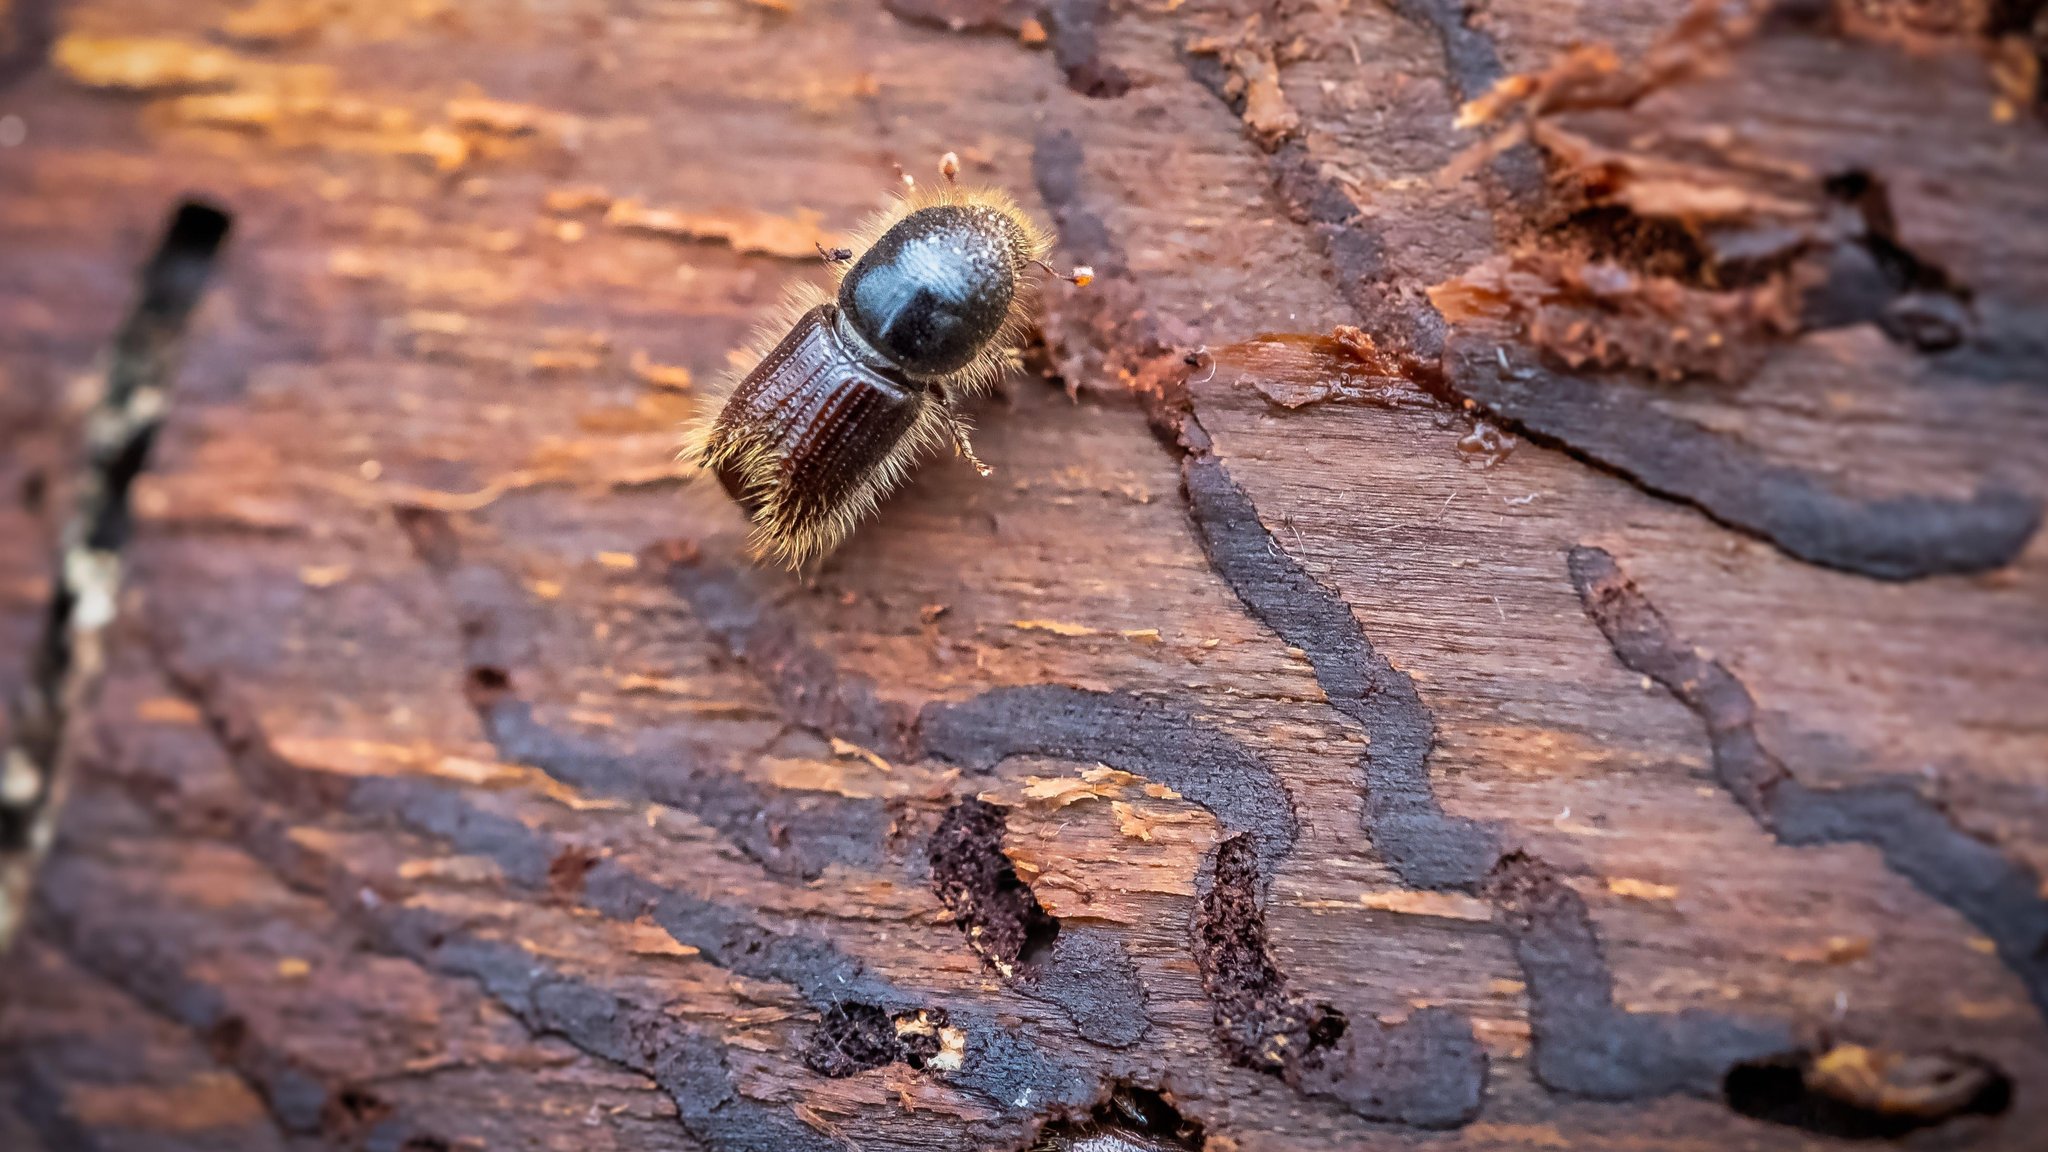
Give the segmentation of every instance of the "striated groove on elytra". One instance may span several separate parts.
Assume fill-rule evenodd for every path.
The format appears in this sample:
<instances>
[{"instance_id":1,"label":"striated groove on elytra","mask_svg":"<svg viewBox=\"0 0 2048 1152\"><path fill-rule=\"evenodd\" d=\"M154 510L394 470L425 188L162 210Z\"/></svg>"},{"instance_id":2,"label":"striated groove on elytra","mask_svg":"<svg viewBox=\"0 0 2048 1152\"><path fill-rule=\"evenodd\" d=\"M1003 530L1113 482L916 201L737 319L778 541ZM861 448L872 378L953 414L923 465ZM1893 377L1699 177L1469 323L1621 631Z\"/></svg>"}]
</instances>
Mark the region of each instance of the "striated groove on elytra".
<instances>
[{"instance_id":1,"label":"striated groove on elytra","mask_svg":"<svg viewBox=\"0 0 2048 1152\"><path fill-rule=\"evenodd\" d=\"M1909 879L1927 895L1956 910L1993 941L2002 960L2026 986L2038 1009L2048 1015L2048 900L2042 896L2041 878L2030 868L1958 827L1949 813L1904 782L1881 782L1832 788L1806 787L1762 744L1754 725L1756 705L1747 687L1722 664L1705 656L1673 631L1664 617L1605 550L1581 545L1568 554L1569 574L1587 612L1625 666L1654 680L1697 715L1708 732L1717 782L1761 825L1785 845L1864 843L1878 848L1888 867Z\"/></svg>"}]
</instances>

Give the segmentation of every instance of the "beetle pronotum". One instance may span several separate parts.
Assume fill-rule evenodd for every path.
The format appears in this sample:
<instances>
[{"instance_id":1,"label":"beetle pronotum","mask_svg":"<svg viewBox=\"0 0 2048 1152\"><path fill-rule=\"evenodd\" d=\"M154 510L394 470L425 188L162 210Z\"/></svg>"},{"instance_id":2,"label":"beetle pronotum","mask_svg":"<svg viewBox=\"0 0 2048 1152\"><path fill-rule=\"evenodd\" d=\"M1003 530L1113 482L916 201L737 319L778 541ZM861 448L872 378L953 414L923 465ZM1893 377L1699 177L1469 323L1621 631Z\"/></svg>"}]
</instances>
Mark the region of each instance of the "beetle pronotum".
<instances>
[{"instance_id":1,"label":"beetle pronotum","mask_svg":"<svg viewBox=\"0 0 2048 1152\"><path fill-rule=\"evenodd\" d=\"M835 297L808 285L792 294L775 324L764 330L712 416L691 433L684 454L713 476L753 520L755 553L793 567L831 551L904 480L923 453L950 445L985 475L990 471L973 453L960 406L999 380L1028 328L1037 297L1031 267L1043 266L1051 241L1002 191L962 188L952 181L958 163L950 152L940 165L944 181L928 190L915 188L864 227L854 249L820 250L840 271ZM1092 275L1085 267L1066 279L1085 285Z\"/></svg>"}]
</instances>

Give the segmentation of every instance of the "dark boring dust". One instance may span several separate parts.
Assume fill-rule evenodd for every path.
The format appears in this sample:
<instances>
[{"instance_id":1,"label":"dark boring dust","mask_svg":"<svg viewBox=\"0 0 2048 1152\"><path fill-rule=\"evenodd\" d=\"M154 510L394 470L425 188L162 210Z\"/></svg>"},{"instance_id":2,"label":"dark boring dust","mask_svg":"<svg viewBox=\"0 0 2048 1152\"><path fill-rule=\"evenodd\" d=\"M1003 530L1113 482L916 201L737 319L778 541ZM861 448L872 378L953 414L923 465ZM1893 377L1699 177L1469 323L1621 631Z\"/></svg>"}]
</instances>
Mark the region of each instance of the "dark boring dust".
<instances>
[{"instance_id":1,"label":"dark boring dust","mask_svg":"<svg viewBox=\"0 0 2048 1152\"><path fill-rule=\"evenodd\" d=\"M535 663L549 620L521 583L483 556L465 556L462 535L449 516L433 509L399 508L396 517L418 559L435 574L457 615L467 668L462 688L501 760L532 766L569 785L599 793L666 804L694 812L772 873L814 877L832 862L871 863L881 860L891 818L881 801L789 793L728 772L685 725L643 729L625 737L571 731L551 725L545 707L520 696L521 671ZM766 663L763 676L777 691L777 700L798 723L828 722L854 742L900 756L903 728L864 682L842 687L833 664L757 603L739 576L713 565L670 562L671 583L694 594L702 623L736 652Z\"/></svg>"},{"instance_id":2,"label":"dark boring dust","mask_svg":"<svg viewBox=\"0 0 2048 1152\"><path fill-rule=\"evenodd\" d=\"M1184 451L1183 472L1193 518L1211 564L1254 616L1306 654L1331 705L1364 726L1373 743L1364 761L1366 830L1376 850L1413 887L1480 889L1501 853L1496 829L1443 812L1428 775L1435 723L1413 683L1378 652L1342 599L1311 577L1271 534L1185 407L1155 406L1152 416ZM1289 997L1267 944L1252 877L1258 868L1251 838L1239 836L1223 851L1196 929L1196 948L1225 1048L1234 1058L1284 1078L1305 1094L1340 1097L1360 1115L1434 1127L1460 1124L1476 1113L1486 1062L1464 1017L1432 1008L1397 1026L1347 1021L1336 1009L1312 1008ZM1561 907L1533 907L1525 923L1545 932L1554 964L1528 949L1530 983L1559 978L1547 1046L1563 1068L1557 1086L1582 1085L1589 1094L1622 1097L1662 1094L1681 1082L1701 1093L1717 1091L1719 1075L1733 1060L1787 1049L1776 1033L1766 1043L1740 1043L1748 1029L1708 1013L1668 1043L1693 1040L1701 1074L1673 1077L1660 1045L1613 1044L1614 1030L1646 1037L1667 1022L1629 1017L1612 1004L1611 980L1583 904ZM1313 175L1286 143L1274 157L1284 185L1305 197L1300 214L1366 282L1377 265L1378 251L1343 197L1317 198ZM1090 236L1101 224L1080 200L1078 141L1065 132L1040 143L1040 185L1064 224L1070 217ZM1441 339L1441 328L1394 323L1391 353L1411 360ZM1531 860L1539 875L1563 887L1548 869ZM1098 325L1109 340L1122 330ZM1105 235L1089 242L1113 249Z\"/></svg>"},{"instance_id":3,"label":"dark boring dust","mask_svg":"<svg viewBox=\"0 0 2048 1152\"><path fill-rule=\"evenodd\" d=\"M1347 1026L1343 1015L1326 1006L1311 1007L1286 991L1284 979L1269 954L1264 914L1258 902L1259 881L1253 844L1247 836L1235 836L1219 844L1211 886L1203 896L1194 927L1195 957L1214 1008L1218 1034L1227 1053L1238 1063L1272 1074L1285 1074L1316 1048L1328 1048Z\"/></svg>"},{"instance_id":4,"label":"dark boring dust","mask_svg":"<svg viewBox=\"0 0 2048 1152\"><path fill-rule=\"evenodd\" d=\"M1866 170L1850 169L1784 189L1807 204L1812 220L1795 225L1766 214L1724 220L1709 228L1674 214L1647 214L1616 200L1616 179L1603 158L1566 133L1550 138L1547 202L1537 210L1536 248L1513 256L1511 278L1493 263L1431 293L1450 315L1489 296L1494 311L1520 322L1527 342L1567 368L1638 371L1661 380L1702 379L1733 383L1751 378L1777 344L1809 332L1870 323L1899 343L1931 355L1957 348L1973 334L1972 293L1934 257L1911 246L1900 228L1886 181Z\"/></svg>"},{"instance_id":5,"label":"dark boring dust","mask_svg":"<svg viewBox=\"0 0 2048 1152\"><path fill-rule=\"evenodd\" d=\"M1033 892L1022 882L1001 847L1007 826L1004 808L970 797L945 812L927 850L934 891L951 912L976 952L1006 974L1044 958L1059 935L1060 921L1043 910Z\"/></svg>"},{"instance_id":6,"label":"dark boring dust","mask_svg":"<svg viewBox=\"0 0 2048 1152\"><path fill-rule=\"evenodd\" d=\"M1197 340L1190 329L1144 305L1143 291L1131 274L1123 248L1083 194L1085 158L1080 138L1070 129L1048 125L1035 139L1032 160L1035 185L1057 227L1063 249L1073 260L1093 266L1097 281L1085 292L1052 294L1044 306L1049 358L1072 396L1098 380L1119 396L1136 396L1156 434L1172 442L1183 432L1187 378L1201 360L1192 353Z\"/></svg>"},{"instance_id":7,"label":"dark boring dust","mask_svg":"<svg viewBox=\"0 0 2048 1152\"><path fill-rule=\"evenodd\" d=\"M919 758L915 714L901 704L884 698L870 679L842 674L831 654L819 648L765 590L751 568L719 563L680 541L662 557L671 589L690 605L701 624L769 688L779 709L793 723L858 744L892 760L909 761Z\"/></svg>"},{"instance_id":8,"label":"dark boring dust","mask_svg":"<svg viewBox=\"0 0 2048 1152\"><path fill-rule=\"evenodd\" d=\"M1084 1040L1110 1047L1125 1048L1137 1043L1150 1027L1146 991L1134 961L1118 936L1105 928L1067 925L1061 929L1048 955L1021 972L1016 986L1022 994L1059 1006L1069 1017Z\"/></svg>"},{"instance_id":9,"label":"dark boring dust","mask_svg":"<svg viewBox=\"0 0 2048 1152\"><path fill-rule=\"evenodd\" d=\"M1045 9L1054 57L1071 90L1089 98L1106 99L1124 96L1132 85L1130 77L1120 66L1102 58L1100 44L1101 27L1112 17L1107 0L1052 0Z\"/></svg>"},{"instance_id":10,"label":"dark boring dust","mask_svg":"<svg viewBox=\"0 0 2048 1152\"><path fill-rule=\"evenodd\" d=\"M1471 22L1468 0L1391 0L1391 7L1408 20L1427 27L1436 34L1442 46L1448 77L1460 102L1474 100L1485 94L1505 73L1497 48L1491 36Z\"/></svg>"},{"instance_id":11,"label":"dark boring dust","mask_svg":"<svg viewBox=\"0 0 2048 1152\"><path fill-rule=\"evenodd\" d=\"M841 1078L898 1062L919 1070L940 1053L942 1044L939 1030L949 1023L944 1010L922 1010L891 1014L869 1003L846 1002L827 1007L801 1056L806 1066L823 1076Z\"/></svg>"},{"instance_id":12,"label":"dark boring dust","mask_svg":"<svg viewBox=\"0 0 2048 1152\"><path fill-rule=\"evenodd\" d=\"M1846 1138L1891 1137L1965 1116L2002 1112L2010 1099L2011 1081L1981 1058L1949 1053L1901 1053L1802 1039L1782 1024L1703 1012L1631 1013L1613 1003L1613 985L1582 897L1542 863L1518 853L1505 858L1487 885L1527 978L1537 1079L1552 1089L1598 1099L1637 1099L1675 1092L1722 1097L1731 1109L1754 1118Z\"/></svg>"},{"instance_id":13,"label":"dark boring dust","mask_svg":"<svg viewBox=\"0 0 2048 1152\"><path fill-rule=\"evenodd\" d=\"M881 701L872 682L840 670L830 655L811 644L787 611L759 592L747 573L682 548L672 548L667 579L729 650L769 684L787 719L905 760L931 754L984 773L1011 755L1059 755L1102 762L1181 788L1196 802L1213 804L1226 824L1237 819L1291 845L1294 827L1285 792L1267 766L1234 741L1170 710L1115 694L1086 693L1049 685L996 689L965 701L929 704L916 715ZM1004 919L1025 938L1018 991L1062 1008L1088 1041L1118 1048L1135 1043L1150 1025L1143 986L1122 942L1098 929L1063 934L1019 882ZM892 820L879 802L796 795L755 785L757 799L732 791L732 774L720 774L720 794L697 796L695 811L728 817L717 822L751 854L777 870L794 866L813 876L833 860L875 860ZM536 728L523 705L494 711L491 728L503 754L536 757L552 771L614 774L627 764L656 766L647 755L627 759L592 748L586 753ZM660 790L697 787L679 773L643 774ZM999 874L1008 863L996 852L969 854ZM1005 952L1003 962L1016 965L1021 956Z\"/></svg>"},{"instance_id":14,"label":"dark boring dust","mask_svg":"<svg viewBox=\"0 0 2048 1152\"><path fill-rule=\"evenodd\" d=\"M1443 1009L1426 1009L1393 1026L1369 1019L1355 1025L1343 1013L1327 1005L1312 1005L1290 992L1270 953L1253 844L1242 834L1219 844L1210 886L1203 895L1193 928L1195 958L1212 1002L1218 1038L1235 1062L1281 1078L1304 1094L1334 1098L1365 1118L1428 1128L1447 1128L1466 1124L1477 1115L1486 1077L1486 1061L1467 1020Z\"/></svg>"}]
</instances>

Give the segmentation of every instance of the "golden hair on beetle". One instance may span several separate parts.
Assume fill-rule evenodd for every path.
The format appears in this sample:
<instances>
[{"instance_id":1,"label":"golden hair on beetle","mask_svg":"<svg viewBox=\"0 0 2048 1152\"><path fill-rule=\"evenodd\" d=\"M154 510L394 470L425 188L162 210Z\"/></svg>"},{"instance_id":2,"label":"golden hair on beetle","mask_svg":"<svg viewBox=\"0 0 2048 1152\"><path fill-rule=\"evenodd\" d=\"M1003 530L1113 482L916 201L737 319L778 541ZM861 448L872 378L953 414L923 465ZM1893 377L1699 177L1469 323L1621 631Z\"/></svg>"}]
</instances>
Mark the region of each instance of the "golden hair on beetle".
<instances>
[{"instance_id":1,"label":"golden hair on beetle","mask_svg":"<svg viewBox=\"0 0 2048 1152\"><path fill-rule=\"evenodd\" d=\"M821 252L835 267L836 295L812 283L795 284L749 343L740 368L723 375L710 391L716 414L698 420L686 435L682 456L717 478L754 521L750 552L793 569L830 552L871 515L926 454L950 445L985 475L989 471L974 455L957 405L988 390L1017 359L1017 349L1030 329L1037 300L1033 265L1043 266L1052 241L1003 191L962 188L951 181L958 163L949 153L941 165L944 183L911 189L857 230L851 251Z\"/></svg>"}]
</instances>

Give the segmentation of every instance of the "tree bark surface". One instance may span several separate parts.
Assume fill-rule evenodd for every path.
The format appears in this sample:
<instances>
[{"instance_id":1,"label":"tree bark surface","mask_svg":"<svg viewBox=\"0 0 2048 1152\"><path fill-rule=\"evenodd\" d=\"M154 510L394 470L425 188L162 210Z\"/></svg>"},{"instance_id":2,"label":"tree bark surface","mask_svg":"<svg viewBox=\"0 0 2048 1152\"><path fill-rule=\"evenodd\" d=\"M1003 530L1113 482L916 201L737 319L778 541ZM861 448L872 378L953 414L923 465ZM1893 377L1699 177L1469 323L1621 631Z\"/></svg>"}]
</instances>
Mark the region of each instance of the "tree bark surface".
<instances>
[{"instance_id":1,"label":"tree bark surface","mask_svg":"<svg viewBox=\"0 0 2048 1152\"><path fill-rule=\"evenodd\" d=\"M2048 553L2048 176L2038 3L1357 0L1283 5L1082 0L550 0L0 0L0 690L28 685L89 396L168 214L189 198L233 216L131 509L120 617L90 707L67 721L61 827L0 989L0 1143L10 1148L799 1150L1028 1147L1792 1149L1856 1139L2022 1150L2048 1128ZM1042 339L974 423L992 478L936 458L839 552L801 576L749 564L740 513L675 459L679 431L789 284L829 278L820 256L945 152L1048 224L1089 287L1046 280Z\"/></svg>"}]
</instances>

